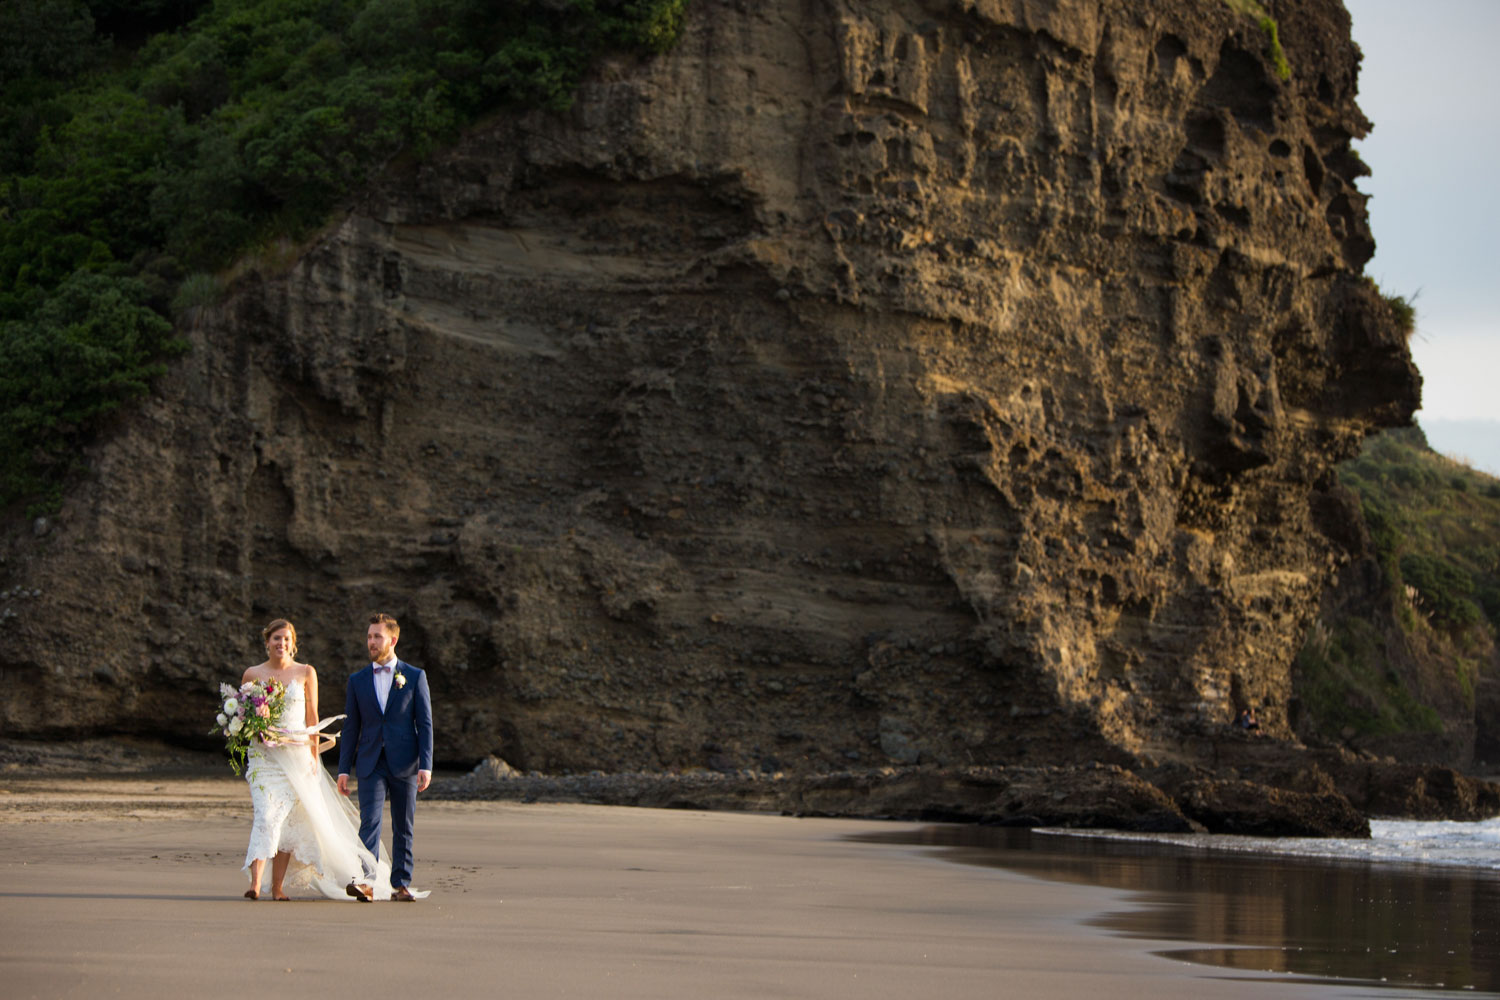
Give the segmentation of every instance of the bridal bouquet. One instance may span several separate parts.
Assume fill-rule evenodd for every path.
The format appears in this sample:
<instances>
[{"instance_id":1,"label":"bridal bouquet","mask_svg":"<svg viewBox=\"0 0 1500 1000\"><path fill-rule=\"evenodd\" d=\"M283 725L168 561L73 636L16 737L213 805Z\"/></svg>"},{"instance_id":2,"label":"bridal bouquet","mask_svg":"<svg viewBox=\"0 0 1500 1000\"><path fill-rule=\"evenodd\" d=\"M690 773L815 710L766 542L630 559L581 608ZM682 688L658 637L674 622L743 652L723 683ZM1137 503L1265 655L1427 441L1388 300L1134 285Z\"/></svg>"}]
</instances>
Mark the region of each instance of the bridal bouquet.
<instances>
[{"instance_id":1,"label":"bridal bouquet","mask_svg":"<svg viewBox=\"0 0 1500 1000\"><path fill-rule=\"evenodd\" d=\"M210 733L220 732L225 738L231 766L237 776L243 772L248 749L252 740L259 739L266 744L277 745L279 732L275 726L281 714L286 693L285 685L280 680L246 682L237 689L227 684L220 684L221 702L215 728Z\"/></svg>"}]
</instances>

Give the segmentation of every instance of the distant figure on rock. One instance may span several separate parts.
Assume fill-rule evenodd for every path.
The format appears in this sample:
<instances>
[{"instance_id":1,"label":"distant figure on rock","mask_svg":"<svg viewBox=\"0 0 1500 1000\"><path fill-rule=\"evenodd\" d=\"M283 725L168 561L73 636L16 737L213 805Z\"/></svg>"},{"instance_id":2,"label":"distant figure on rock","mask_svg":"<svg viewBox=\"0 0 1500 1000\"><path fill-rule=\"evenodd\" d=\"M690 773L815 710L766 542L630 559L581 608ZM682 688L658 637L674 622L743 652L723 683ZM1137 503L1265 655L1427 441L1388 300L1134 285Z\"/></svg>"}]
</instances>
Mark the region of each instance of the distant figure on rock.
<instances>
[{"instance_id":1,"label":"distant figure on rock","mask_svg":"<svg viewBox=\"0 0 1500 1000\"><path fill-rule=\"evenodd\" d=\"M1260 730L1260 726L1255 714L1253 707L1246 707L1240 711L1235 721L1235 725L1240 728L1249 731L1254 731L1257 735Z\"/></svg>"}]
</instances>

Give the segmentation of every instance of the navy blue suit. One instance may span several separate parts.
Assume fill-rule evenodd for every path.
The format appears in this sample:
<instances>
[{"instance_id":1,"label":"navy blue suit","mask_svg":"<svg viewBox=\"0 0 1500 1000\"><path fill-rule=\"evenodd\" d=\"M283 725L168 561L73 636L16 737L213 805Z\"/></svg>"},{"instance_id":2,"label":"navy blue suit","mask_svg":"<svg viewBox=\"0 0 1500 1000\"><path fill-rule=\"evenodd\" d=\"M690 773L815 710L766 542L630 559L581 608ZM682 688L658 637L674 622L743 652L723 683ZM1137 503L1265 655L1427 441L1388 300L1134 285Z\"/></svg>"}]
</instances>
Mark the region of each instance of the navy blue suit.
<instances>
[{"instance_id":1,"label":"navy blue suit","mask_svg":"<svg viewBox=\"0 0 1500 1000\"><path fill-rule=\"evenodd\" d=\"M392 682L384 713L380 708L371 664L353 674L348 681L344 724L341 737L339 773L357 776L361 820L359 837L372 854L378 855L382 808L389 795L392 817L392 888L410 885L413 862L412 838L417 790L417 770L432 771L433 735L430 695L425 672L397 659L395 673L406 680L404 686Z\"/></svg>"}]
</instances>

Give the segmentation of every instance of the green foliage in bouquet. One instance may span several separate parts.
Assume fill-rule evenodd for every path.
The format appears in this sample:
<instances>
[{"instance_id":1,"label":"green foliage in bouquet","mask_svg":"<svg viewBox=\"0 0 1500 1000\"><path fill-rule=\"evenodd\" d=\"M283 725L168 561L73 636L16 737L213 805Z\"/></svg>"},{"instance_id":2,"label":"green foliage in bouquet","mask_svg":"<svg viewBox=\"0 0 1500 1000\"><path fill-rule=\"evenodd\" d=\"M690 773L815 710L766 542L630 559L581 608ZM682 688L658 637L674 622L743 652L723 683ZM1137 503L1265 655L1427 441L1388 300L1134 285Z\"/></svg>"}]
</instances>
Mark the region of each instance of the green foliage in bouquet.
<instances>
[{"instance_id":1,"label":"green foliage in bouquet","mask_svg":"<svg viewBox=\"0 0 1500 1000\"><path fill-rule=\"evenodd\" d=\"M688 0L76 0L6 0L0 7L0 364L0 400L21 400L0 424L0 505L56 494L79 443L103 416L143 390L181 344L162 319L206 302L217 285L201 278L184 290L188 275L211 276L248 249L313 232L343 200L398 156L425 157L489 110L507 106L564 109L593 61L610 51L650 57L676 42ZM31 386L32 370L15 365L64 358L59 377Z\"/></svg>"}]
</instances>

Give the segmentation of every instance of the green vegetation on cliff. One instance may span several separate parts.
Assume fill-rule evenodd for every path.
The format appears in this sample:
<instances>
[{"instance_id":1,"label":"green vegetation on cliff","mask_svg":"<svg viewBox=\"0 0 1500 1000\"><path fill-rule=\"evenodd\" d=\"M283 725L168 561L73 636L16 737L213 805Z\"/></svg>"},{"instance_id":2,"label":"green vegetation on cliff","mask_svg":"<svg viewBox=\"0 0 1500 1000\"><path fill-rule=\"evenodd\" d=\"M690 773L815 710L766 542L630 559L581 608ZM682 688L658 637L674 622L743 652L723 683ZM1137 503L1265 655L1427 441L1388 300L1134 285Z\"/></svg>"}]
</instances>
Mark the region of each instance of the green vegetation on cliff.
<instances>
[{"instance_id":1,"label":"green vegetation on cliff","mask_svg":"<svg viewBox=\"0 0 1500 1000\"><path fill-rule=\"evenodd\" d=\"M1392 592L1404 589L1409 595L1404 623L1413 628L1424 623L1454 636L1483 621L1492 633L1500 626L1500 481L1432 451L1419 428L1384 433L1369 440L1361 456L1340 466L1340 479L1359 495L1376 555Z\"/></svg>"},{"instance_id":2,"label":"green vegetation on cliff","mask_svg":"<svg viewBox=\"0 0 1500 1000\"><path fill-rule=\"evenodd\" d=\"M1257 0L1223 0L1234 11L1256 18L1257 26L1267 35L1267 53L1279 78L1287 81L1292 73L1280 40L1278 23Z\"/></svg>"},{"instance_id":3,"label":"green vegetation on cliff","mask_svg":"<svg viewBox=\"0 0 1500 1000\"><path fill-rule=\"evenodd\" d=\"M1432 451L1418 428L1383 433L1368 440L1361 456L1339 466L1339 479L1357 496L1369 538L1369 553L1378 581L1372 592L1335 591L1298 657L1298 692L1315 730L1328 735L1353 734L1381 736L1410 732L1439 732L1454 720L1474 719L1476 681L1490 671L1500 626L1500 481Z\"/></svg>"},{"instance_id":4,"label":"green vegetation on cliff","mask_svg":"<svg viewBox=\"0 0 1500 1000\"><path fill-rule=\"evenodd\" d=\"M481 114L503 105L563 109L591 63L605 52L658 53L674 44L688 0L96 0L8 0L0 6L0 505L36 497L55 499L79 442L100 417L141 392L179 344L166 317L214 296L216 273L238 255L279 237L302 237L322 223L337 204L397 156L423 157Z\"/></svg>"}]
</instances>

